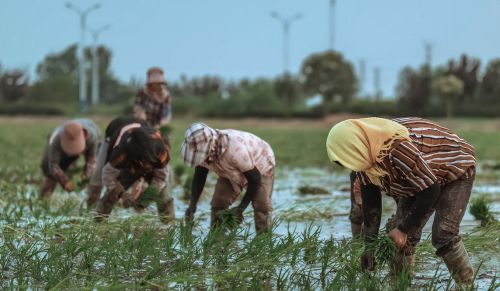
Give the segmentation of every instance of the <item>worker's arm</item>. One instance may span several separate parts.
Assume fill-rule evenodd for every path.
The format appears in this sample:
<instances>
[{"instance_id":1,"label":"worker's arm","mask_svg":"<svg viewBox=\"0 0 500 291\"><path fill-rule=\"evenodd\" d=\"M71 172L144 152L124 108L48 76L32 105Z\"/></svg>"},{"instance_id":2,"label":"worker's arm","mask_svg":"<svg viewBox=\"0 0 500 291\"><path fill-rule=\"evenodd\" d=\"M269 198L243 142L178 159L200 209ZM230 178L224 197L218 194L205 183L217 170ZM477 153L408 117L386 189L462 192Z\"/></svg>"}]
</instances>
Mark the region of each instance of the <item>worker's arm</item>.
<instances>
[{"instance_id":1,"label":"worker's arm","mask_svg":"<svg viewBox=\"0 0 500 291\"><path fill-rule=\"evenodd\" d=\"M205 185L208 173L208 169L204 167L196 166L193 178L191 188L191 197L189 206L185 213L185 219L192 219L196 210L197 204Z\"/></svg>"},{"instance_id":2,"label":"worker's arm","mask_svg":"<svg viewBox=\"0 0 500 291\"><path fill-rule=\"evenodd\" d=\"M60 146L55 142L59 142L58 138L53 144L49 145L48 154L48 164L49 172L52 178L58 182L65 190L69 192L73 191L73 186L71 180L61 168L59 165L61 160L62 150Z\"/></svg>"},{"instance_id":3,"label":"worker's arm","mask_svg":"<svg viewBox=\"0 0 500 291\"><path fill-rule=\"evenodd\" d=\"M261 185L261 175L257 168L253 168L252 170L242 173L246 178L248 183L247 190L239 205L237 207L240 212L244 212L244 211L248 206L251 201L253 201Z\"/></svg>"},{"instance_id":4,"label":"worker's arm","mask_svg":"<svg viewBox=\"0 0 500 291\"><path fill-rule=\"evenodd\" d=\"M367 185L361 185L362 204L363 214L363 232L365 249L361 258L361 266L362 270L375 270L375 264L374 251L372 247L373 242L378 235L380 225L382 208L381 203L381 193L379 188L371 183Z\"/></svg>"}]
</instances>

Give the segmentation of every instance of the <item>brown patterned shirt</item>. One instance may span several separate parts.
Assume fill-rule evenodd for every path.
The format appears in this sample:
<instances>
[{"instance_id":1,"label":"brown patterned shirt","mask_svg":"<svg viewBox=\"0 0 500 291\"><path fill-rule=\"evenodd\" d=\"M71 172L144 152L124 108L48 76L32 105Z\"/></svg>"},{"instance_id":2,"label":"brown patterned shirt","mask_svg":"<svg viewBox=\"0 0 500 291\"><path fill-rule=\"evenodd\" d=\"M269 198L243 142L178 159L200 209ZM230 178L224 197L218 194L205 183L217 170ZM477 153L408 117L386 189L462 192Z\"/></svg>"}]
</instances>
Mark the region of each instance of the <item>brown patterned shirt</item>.
<instances>
[{"instance_id":1,"label":"brown patterned shirt","mask_svg":"<svg viewBox=\"0 0 500 291\"><path fill-rule=\"evenodd\" d=\"M144 90L140 90L137 94L133 105L143 109L146 116L146 120L151 126L156 127L161 126L162 120L171 118L172 113L171 98L170 94L167 90L167 96L164 101L158 101L153 97L148 95Z\"/></svg>"},{"instance_id":2,"label":"brown patterned shirt","mask_svg":"<svg viewBox=\"0 0 500 291\"><path fill-rule=\"evenodd\" d=\"M247 184L247 180L243 173L251 170L257 168L261 175L269 177L274 175L275 161L274 152L268 143L256 136L250 133L236 130L220 130L220 133L228 135L228 141L227 150L218 159L213 162L200 164L202 166L214 172L220 177L226 178L231 181L234 190L239 193Z\"/></svg>"},{"instance_id":3,"label":"brown patterned shirt","mask_svg":"<svg viewBox=\"0 0 500 291\"><path fill-rule=\"evenodd\" d=\"M428 120L417 118L399 118L394 121L408 128L411 141L398 141L394 143L388 154L379 166L387 170L388 175L382 178L383 189L387 195L395 197L410 197L438 182L441 186L459 179L466 179L472 177L475 173L476 162L473 146L448 129ZM371 183L365 173L359 171L358 176L364 185Z\"/></svg>"}]
</instances>

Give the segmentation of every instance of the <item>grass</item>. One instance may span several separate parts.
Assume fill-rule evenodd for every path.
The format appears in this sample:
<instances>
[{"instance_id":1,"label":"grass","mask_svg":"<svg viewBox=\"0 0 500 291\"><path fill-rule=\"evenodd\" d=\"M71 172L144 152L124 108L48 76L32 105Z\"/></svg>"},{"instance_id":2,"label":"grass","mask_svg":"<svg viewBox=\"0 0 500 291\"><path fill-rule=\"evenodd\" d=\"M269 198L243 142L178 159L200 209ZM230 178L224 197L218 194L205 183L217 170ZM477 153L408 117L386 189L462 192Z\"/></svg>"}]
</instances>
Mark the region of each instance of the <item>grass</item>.
<instances>
[{"instance_id":1,"label":"grass","mask_svg":"<svg viewBox=\"0 0 500 291\"><path fill-rule=\"evenodd\" d=\"M47 135L63 119L0 119L0 289L117 289L233 289L254 290L268 289L287 290L291 289L310 290L316 289L337 290L406 290L409 284L404 276L393 281L389 275L390 249L385 236L381 238L378 253L380 262L388 262L374 273L361 273L359 261L363 247L359 240L333 239L313 222L335 219L337 213L327 205L314 209L286 209L278 215L280 226L286 228L285 232L256 236L251 231L252 227L246 224L229 229L210 231L196 220L194 225L186 225L179 220L169 227L160 224L156 215L141 214L129 217L112 217L107 223L95 224L91 213L85 209L83 200L75 194L65 195L58 193L49 201L40 201L33 186L41 181L39 164ZM324 141L330 125L324 122L298 121L287 122L243 120L236 121L208 120L208 124L216 127L248 130L267 140L275 150L278 167L330 167L324 148ZM500 251L500 224L493 224L477 229L472 233L462 235L467 249L472 256L496 254ZM500 139L500 133L492 131L476 134L477 128L465 128L463 135L475 145L481 159L500 159L495 147ZM178 152L184 130L192 120L182 119L174 122L171 129L173 145L172 163L175 172L183 177L178 183L186 182L185 193L189 196L190 169L183 167ZM412 288L431 290L452 288L448 274L440 275L437 268L424 287L413 284ZM421 267L436 261L430 239L425 239L417 249L417 258L422 258ZM486 289L495 290L500 288L500 282L493 277ZM97 118L98 125L103 129L108 120ZM452 125L467 124L464 120ZM296 225L305 226L298 231Z\"/></svg>"},{"instance_id":2,"label":"grass","mask_svg":"<svg viewBox=\"0 0 500 291\"><path fill-rule=\"evenodd\" d=\"M485 196L481 196L473 199L472 200L470 204L469 211L473 216L475 219L480 221L482 226L485 226L493 223L497 223L498 222L493 215L490 210L490 206L487 201Z\"/></svg>"}]
</instances>

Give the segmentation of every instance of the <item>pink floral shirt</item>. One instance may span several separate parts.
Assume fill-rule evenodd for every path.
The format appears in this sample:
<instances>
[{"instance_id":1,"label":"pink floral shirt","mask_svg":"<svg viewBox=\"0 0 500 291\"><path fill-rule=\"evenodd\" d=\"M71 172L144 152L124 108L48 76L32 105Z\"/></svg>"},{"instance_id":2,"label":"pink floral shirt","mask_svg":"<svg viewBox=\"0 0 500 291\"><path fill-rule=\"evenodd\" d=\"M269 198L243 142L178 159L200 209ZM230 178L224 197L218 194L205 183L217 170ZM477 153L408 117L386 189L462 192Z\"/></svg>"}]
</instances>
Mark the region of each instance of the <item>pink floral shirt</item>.
<instances>
[{"instance_id":1,"label":"pink floral shirt","mask_svg":"<svg viewBox=\"0 0 500 291\"><path fill-rule=\"evenodd\" d=\"M247 178L242 174L256 167L263 176L274 176L275 160L274 152L269 144L253 134L236 130L221 130L220 132L228 135L228 143L227 148L223 154L214 162L208 163L204 162L201 166L206 168L214 172L220 177L227 178L231 183L235 192L240 193L247 185Z\"/></svg>"}]
</instances>

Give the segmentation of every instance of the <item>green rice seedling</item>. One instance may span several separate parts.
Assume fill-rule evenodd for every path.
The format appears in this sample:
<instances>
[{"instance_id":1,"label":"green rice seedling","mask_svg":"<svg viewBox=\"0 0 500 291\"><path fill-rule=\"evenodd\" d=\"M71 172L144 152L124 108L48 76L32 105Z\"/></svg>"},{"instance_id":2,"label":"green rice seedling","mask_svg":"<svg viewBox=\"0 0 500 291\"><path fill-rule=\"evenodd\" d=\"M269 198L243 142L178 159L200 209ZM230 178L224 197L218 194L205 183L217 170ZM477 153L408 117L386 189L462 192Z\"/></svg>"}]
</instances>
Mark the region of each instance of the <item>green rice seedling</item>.
<instances>
[{"instance_id":1,"label":"green rice seedling","mask_svg":"<svg viewBox=\"0 0 500 291\"><path fill-rule=\"evenodd\" d=\"M183 186L183 192L182 199L186 201L187 201L191 198L192 192L191 194L192 179L192 175L189 175L185 180Z\"/></svg>"},{"instance_id":2,"label":"green rice seedling","mask_svg":"<svg viewBox=\"0 0 500 291\"><path fill-rule=\"evenodd\" d=\"M312 195L329 195L330 193L329 191L320 187L305 185L307 186L302 186L298 189L300 194L305 195L311 194Z\"/></svg>"},{"instance_id":3,"label":"green rice seedling","mask_svg":"<svg viewBox=\"0 0 500 291\"><path fill-rule=\"evenodd\" d=\"M488 203L485 196L481 196L481 197L474 198L471 203L469 209L470 214L477 220L481 221L481 226L485 226L496 222L496 220L492 213L491 213L489 204Z\"/></svg>"},{"instance_id":4,"label":"green rice seedling","mask_svg":"<svg viewBox=\"0 0 500 291\"><path fill-rule=\"evenodd\" d=\"M304 230L302 234L302 243L304 247L304 261L309 264L314 264L317 260L319 251L318 250L320 245L319 242L319 236L321 232L321 227L312 226L314 224L309 224Z\"/></svg>"},{"instance_id":5,"label":"green rice seedling","mask_svg":"<svg viewBox=\"0 0 500 291\"><path fill-rule=\"evenodd\" d=\"M159 193L159 189L158 188L153 186L149 186L137 199L135 203L141 207L146 208L153 202L157 201Z\"/></svg>"},{"instance_id":6,"label":"green rice seedling","mask_svg":"<svg viewBox=\"0 0 500 291\"><path fill-rule=\"evenodd\" d=\"M186 173L186 167L182 164L176 164L173 169L174 174L176 179L176 181L180 181L181 177Z\"/></svg>"},{"instance_id":7,"label":"green rice seedling","mask_svg":"<svg viewBox=\"0 0 500 291\"><path fill-rule=\"evenodd\" d=\"M167 136L171 134L173 130L173 127L169 125L164 125L159 128L159 130L162 136Z\"/></svg>"},{"instance_id":8,"label":"green rice seedling","mask_svg":"<svg viewBox=\"0 0 500 291\"><path fill-rule=\"evenodd\" d=\"M387 235L382 234L375 238L371 244L370 249L371 247L374 251L375 258L377 265L382 267L386 265L390 267L394 265L395 256L396 252L396 248L394 243Z\"/></svg>"},{"instance_id":9,"label":"green rice seedling","mask_svg":"<svg viewBox=\"0 0 500 291\"><path fill-rule=\"evenodd\" d=\"M238 227L238 226L241 222L241 218L239 217L238 210L235 208L231 208L229 209L224 210L217 212L217 216L220 221L221 226L223 226L232 229Z\"/></svg>"},{"instance_id":10,"label":"green rice seedling","mask_svg":"<svg viewBox=\"0 0 500 291\"><path fill-rule=\"evenodd\" d=\"M500 288L500 282L499 282L497 277L495 276L492 280L490 284L489 285L487 290L490 291L499 290Z\"/></svg>"}]
</instances>

